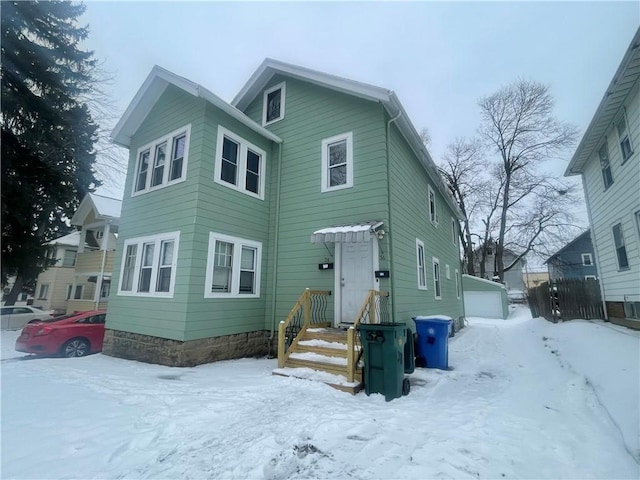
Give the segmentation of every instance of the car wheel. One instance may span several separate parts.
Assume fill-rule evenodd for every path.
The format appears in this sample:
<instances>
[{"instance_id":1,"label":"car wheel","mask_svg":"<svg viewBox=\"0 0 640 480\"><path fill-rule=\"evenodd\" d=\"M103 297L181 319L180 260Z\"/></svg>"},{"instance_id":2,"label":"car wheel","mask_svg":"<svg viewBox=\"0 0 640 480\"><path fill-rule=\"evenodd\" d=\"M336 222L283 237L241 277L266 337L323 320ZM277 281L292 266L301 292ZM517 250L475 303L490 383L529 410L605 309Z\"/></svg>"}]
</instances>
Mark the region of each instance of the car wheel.
<instances>
[{"instance_id":1,"label":"car wheel","mask_svg":"<svg viewBox=\"0 0 640 480\"><path fill-rule=\"evenodd\" d=\"M76 338L68 341L64 344L61 350L62 356L69 358L86 356L90 351L90 347L88 341L84 339L80 338Z\"/></svg>"}]
</instances>

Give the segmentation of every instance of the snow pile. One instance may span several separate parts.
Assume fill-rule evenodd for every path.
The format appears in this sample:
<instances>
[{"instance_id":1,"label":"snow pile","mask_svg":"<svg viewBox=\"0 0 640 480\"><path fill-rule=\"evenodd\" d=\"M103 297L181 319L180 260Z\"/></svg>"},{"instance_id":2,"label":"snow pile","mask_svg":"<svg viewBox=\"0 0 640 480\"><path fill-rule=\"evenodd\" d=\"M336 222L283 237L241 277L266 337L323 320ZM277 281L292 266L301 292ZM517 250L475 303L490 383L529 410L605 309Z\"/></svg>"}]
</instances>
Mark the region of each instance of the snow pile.
<instances>
[{"instance_id":1,"label":"snow pile","mask_svg":"<svg viewBox=\"0 0 640 480\"><path fill-rule=\"evenodd\" d=\"M387 403L382 395L350 395L316 382L272 375L276 360L246 359L187 368L172 368L117 359L100 354L78 359L31 359L11 350L18 332L2 332L2 478L18 479L105 478L201 479L206 478L276 479L293 478L415 479L434 478L639 478L637 450L638 372L638 337L605 324L577 321L555 325L529 316L520 306L509 320L469 320L469 326L450 340L449 371L418 369L411 376L411 394Z\"/></svg>"}]
</instances>

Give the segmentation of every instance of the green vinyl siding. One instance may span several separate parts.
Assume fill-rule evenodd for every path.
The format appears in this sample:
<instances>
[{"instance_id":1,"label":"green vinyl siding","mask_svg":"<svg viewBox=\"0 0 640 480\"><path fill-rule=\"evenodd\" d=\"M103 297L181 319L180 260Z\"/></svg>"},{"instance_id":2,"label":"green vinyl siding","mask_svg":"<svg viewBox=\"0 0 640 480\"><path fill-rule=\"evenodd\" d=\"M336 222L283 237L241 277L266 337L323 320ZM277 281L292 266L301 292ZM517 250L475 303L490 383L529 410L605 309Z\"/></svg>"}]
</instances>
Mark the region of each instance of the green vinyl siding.
<instances>
[{"instance_id":1,"label":"green vinyl siding","mask_svg":"<svg viewBox=\"0 0 640 480\"><path fill-rule=\"evenodd\" d=\"M316 230L335 225L377 220L388 221L387 211L384 120L382 105L276 74L265 88L286 81L285 118L266 127L284 140L282 147L282 171L278 241L278 257L276 295L276 322L284 319L305 288L328 290L334 291L334 270L322 271L318 269L319 262L334 261L334 244L310 244L310 236ZM348 132L353 132L354 187L321 193L321 140ZM261 122L263 98L260 93L244 112L255 121ZM333 296L329 300L329 315L333 315ZM381 268L385 268L385 260L381 259Z\"/></svg>"},{"instance_id":2,"label":"green vinyl siding","mask_svg":"<svg viewBox=\"0 0 640 480\"><path fill-rule=\"evenodd\" d=\"M394 284L393 293L394 309L396 321L409 322L413 316L442 314L456 318L463 315L462 300L457 298L455 278L455 269L460 271L459 248L453 244L451 230L451 218L454 214L445 202L444 198L395 125L393 123L389 133L391 226L393 264L391 274ZM418 289L417 268L416 239L422 240L424 246L427 290ZM432 186L436 196L439 225L435 227L429 220L428 185ZM435 299L433 267L433 256L439 260L440 270L441 300ZM451 279L446 278L446 265L449 265Z\"/></svg>"}]
</instances>

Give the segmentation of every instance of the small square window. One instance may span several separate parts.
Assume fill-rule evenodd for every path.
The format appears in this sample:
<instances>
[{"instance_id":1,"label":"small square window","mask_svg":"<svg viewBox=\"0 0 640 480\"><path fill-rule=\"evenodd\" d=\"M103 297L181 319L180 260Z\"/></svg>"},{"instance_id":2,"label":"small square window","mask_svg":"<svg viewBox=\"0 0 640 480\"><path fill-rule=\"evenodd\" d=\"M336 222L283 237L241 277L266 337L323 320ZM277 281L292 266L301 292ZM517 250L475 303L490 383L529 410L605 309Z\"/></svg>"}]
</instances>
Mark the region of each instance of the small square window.
<instances>
[{"instance_id":1,"label":"small square window","mask_svg":"<svg viewBox=\"0 0 640 480\"><path fill-rule=\"evenodd\" d=\"M582 256L582 265L585 266L592 266L593 264L592 259L592 255L589 253L584 253L580 256Z\"/></svg>"},{"instance_id":2,"label":"small square window","mask_svg":"<svg viewBox=\"0 0 640 480\"><path fill-rule=\"evenodd\" d=\"M265 91L263 99L263 127L283 119L285 110L285 83L283 82Z\"/></svg>"}]
</instances>

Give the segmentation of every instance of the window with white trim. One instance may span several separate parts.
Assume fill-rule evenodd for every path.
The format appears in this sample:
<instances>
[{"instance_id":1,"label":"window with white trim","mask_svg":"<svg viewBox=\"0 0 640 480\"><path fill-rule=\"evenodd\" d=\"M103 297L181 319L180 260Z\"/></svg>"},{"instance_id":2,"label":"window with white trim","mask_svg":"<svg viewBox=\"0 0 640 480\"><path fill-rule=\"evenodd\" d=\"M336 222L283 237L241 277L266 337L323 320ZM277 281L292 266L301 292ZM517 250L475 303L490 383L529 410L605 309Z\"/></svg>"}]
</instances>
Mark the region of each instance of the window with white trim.
<instances>
[{"instance_id":1,"label":"window with white trim","mask_svg":"<svg viewBox=\"0 0 640 480\"><path fill-rule=\"evenodd\" d=\"M616 125L619 141L620 148L622 157L622 164L633 154L633 151L629 136L626 118L626 110L623 110L622 114Z\"/></svg>"},{"instance_id":2,"label":"window with white trim","mask_svg":"<svg viewBox=\"0 0 640 480\"><path fill-rule=\"evenodd\" d=\"M265 151L254 145L222 126L218 126L217 144L216 149L215 182L224 186L260 199L264 199L265 181L265 163L266 155Z\"/></svg>"},{"instance_id":3,"label":"window with white trim","mask_svg":"<svg viewBox=\"0 0 640 480\"><path fill-rule=\"evenodd\" d=\"M598 151L598 155L600 163L604 186L605 190L611 186L614 182L612 174L609 156L607 140L605 137L605 141Z\"/></svg>"},{"instance_id":4,"label":"window with white trim","mask_svg":"<svg viewBox=\"0 0 640 480\"><path fill-rule=\"evenodd\" d=\"M171 232L151 236L126 239L124 246L124 254L121 267L120 282L118 289L118 295L148 296L155 297L173 297L176 274L178 245L180 232Z\"/></svg>"},{"instance_id":5,"label":"window with white trim","mask_svg":"<svg viewBox=\"0 0 640 480\"><path fill-rule=\"evenodd\" d=\"M629 268L629 264L627 254L625 241L621 223L616 223L612 228L613 237L615 250L616 252L619 270L624 270Z\"/></svg>"},{"instance_id":6,"label":"window with white trim","mask_svg":"<svg viewBox=\"0 0 640 480\"><path fill-rule=\"evenodd\" d=\"M74 293L73 284L68 284L67 287L65 300L74 299L83 299L84 287L83 285L76 285L75 291L75 295Z\"/></svg>"},{"instance_id":7,"label":"window with white trim","mask_svg":"<svg viewBox=\"0 0 640 480\"><path fill-rule=\"evenodd\" d=\"M191 125L187 125L161 138L138 149L132 195L136 195L157 189L186 180L186 168L188 152L188 143Z\"/></svg>"},{"instance_id":8,"label":"window with white trim","mask_svg":"<svg viewBox=\"0 0 640 480\"><path fill-rule=\"evenodd\" d=\"M48 292L49 288L49 285L47 284L41 284L39 290L38 299L47 299Z\"/></svg>"},{"instance_id":9,"label":"window with white trim","mask_svg":"<svg viewBox=\"0 0 640 480\"><path fill-rule=\"evenodd\" d=\"M427 290L426 276L425 253L424 247L424 243L418 239L416 239L417 270L418 288L423 290Z\"/></svg>"},{"instance_id":10,"label":"window with white trim","mask_svg":"<svg viewBox=\"0 0 640 480\"><path fill-rule=\"evenodd\" d=\"M598 278L594 275L587 275L583 278L586 280L595 280Z\"/></svg>"},{"instance_id":11,"label":"window with white trim","mask_svg":"<svg viewBox=\"0 0 640 480\"><path fill-rule=\"evenodd\" d=\"M429 219L432 224L438 226L438 216L436 200L436 196L434 191L430 185L428 187L428 192L429 214Z\"/></svg>"},{"instance_id":12,"label":"window with white trim","mask_svg":"<svg viewBox=\"0 0 640 480\"><path fill-rule=\"evenodd\" d=\"M446 277L447 279L451 279L450 269L450 265L448 264L447 263L445 267L446 273Z\"/></svg>"},{"instance_id":13,"label":"window with white trim","mask_svg":"<svg viewBox=\"0 0 640 480\"><path fill-rule=\"evenodd\" d=\"M322 140L321 144L322 152L322 172L321 176L322 180L321 191L324 192L353 187L353 135L351 131L347 133L342 134Z\"/></svg>"},{"instance_id":14,"label":"window with white trim","mask_svg":"<svg viewBox=\"0 0 640 480\"><path fill-rule=\"evenodd\" d=\"M260 278L262 243L218 233L210 232L204 298L227 297L256 298L260 297Z\"/></svg>"},{"instance_id":15,"label":"window with white trim","mask_svg":"<svg viewBox=\"0 0 640 480\"><path fill-rule=\"evenodd\" d=\"M71 267L75 266L77 253L76 250L69 249L65 249L62 264L63 267Z\"/></svg>"},{"instance_id":16,"label":"window with white trim","mask_svg":"<svg viewBox=\"0 0 640 480\"><path fill-rule=\"evenodd\" d=\"M459 270L457 269L455 269L455 277L456 289L456 293L457 299L460 299L460 277Z\"/></svg>"},{"instance_id":17,"label":"window with white trim","mask_svg":"<svg viewBox=\"0 0 640 480\"><path fill-rule=\"evenodd\" d=\"M582 265L585 266L591 266L593 265L591 253L582 253L581 255L582 261Z\"/></svg>"},{"instance_id":18,"label":"window with white trim","mask_svg":"<svg viewBox=\"0 0 640 480\"><path fill-rule=\"evenodd\" d=\"M266 90L263 95L263 112L262 125L265 126L269 125L283 119L285 112L285 102L286 86L285 81Z\"/></svg>"},{"instance_id":19,"label":"window with white trim","mask_svg":"<svg viewBox=\"0 0 640 480\"><path fill-rule=\"evenodd\" d=\"M452 223L452 241L455 246L458 246L459 237L458 234L458 225L457 220L453 217L451 217Z\"/></svg>"},{"instance_id":20,"label":"window with white trim","mask_svg":"<svg viewBox=\"0 0 640 480\"><path fill-rule=\"evenodd\" d=\"M440 268L439 259L435 257L432 257L433 261L433 269L434 285L435 299L441 299L441 287L440 272Z\"/></svg>"}]
</instances>

